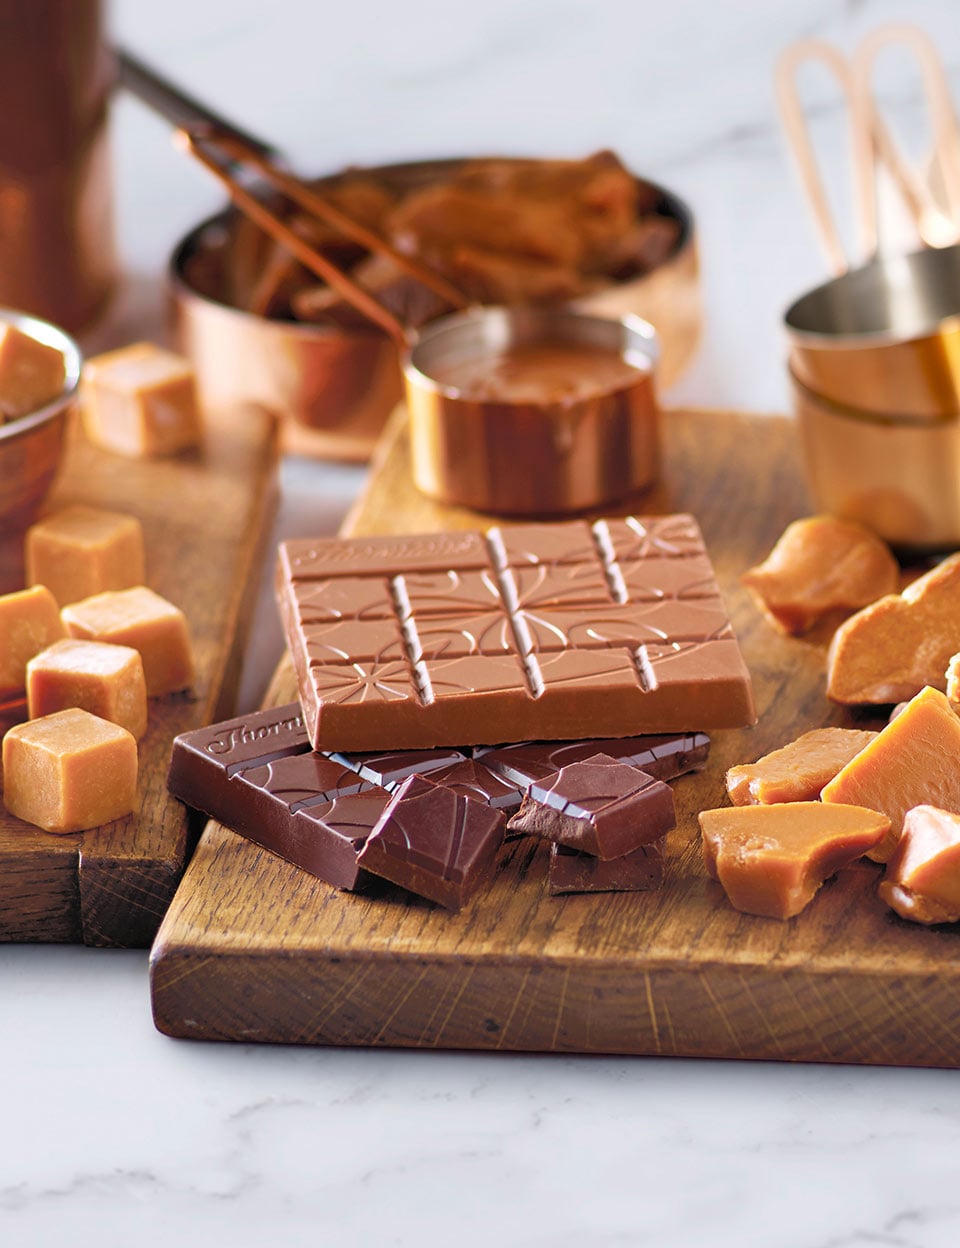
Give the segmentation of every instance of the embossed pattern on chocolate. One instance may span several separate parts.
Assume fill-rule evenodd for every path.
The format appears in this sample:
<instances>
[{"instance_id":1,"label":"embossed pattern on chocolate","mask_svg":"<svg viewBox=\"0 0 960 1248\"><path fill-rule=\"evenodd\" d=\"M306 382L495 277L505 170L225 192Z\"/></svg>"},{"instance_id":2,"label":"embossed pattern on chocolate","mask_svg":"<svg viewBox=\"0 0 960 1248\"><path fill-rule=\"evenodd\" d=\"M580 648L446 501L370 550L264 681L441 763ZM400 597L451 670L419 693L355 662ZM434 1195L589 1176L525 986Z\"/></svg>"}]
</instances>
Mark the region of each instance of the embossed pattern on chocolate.
<instances>
[{"instance_id":1,"label":"embossed pattern on chocolate","mask_svg":"<svg viewBox=\"0 0 960 1248\"><path fill-rule=\"evenodd\" d=\"M280 549L278 580L280 604L311 741L317 750L362 751L531 740L616 736L742 726L755 721L751 685L695 519L687 514L668 517L499 525L488 531L376 538L287 542Z\"/></svg>"},{"instance_id":2,"label":"embossed pattern on chocolate","mask_svg":"<svg viewBox=\"0 0 960 1248\"><path fill-rule=\"evenodd\" d=\"M411 775L400 785L363 848L358 860L363 867L423 897L458 911L488 876L503 838L504 818L500 811L421 776Z\"/></svg>"},{"instance_id":3,"label":"embossed pattern on chocolate","mask_svg":"<svg viewBox=\"0 0 960 1248\"><path fill-rule=\"evenodd\" d=\"M668 781L688 772L702 769L706 762L710 744L709 737L702 733L682 733L608 739L554 742L533 742L505 746L478 752L483 763L523 789L568 765L601 754L634 766L657 779Z\"/></svg>"}]
</instances>

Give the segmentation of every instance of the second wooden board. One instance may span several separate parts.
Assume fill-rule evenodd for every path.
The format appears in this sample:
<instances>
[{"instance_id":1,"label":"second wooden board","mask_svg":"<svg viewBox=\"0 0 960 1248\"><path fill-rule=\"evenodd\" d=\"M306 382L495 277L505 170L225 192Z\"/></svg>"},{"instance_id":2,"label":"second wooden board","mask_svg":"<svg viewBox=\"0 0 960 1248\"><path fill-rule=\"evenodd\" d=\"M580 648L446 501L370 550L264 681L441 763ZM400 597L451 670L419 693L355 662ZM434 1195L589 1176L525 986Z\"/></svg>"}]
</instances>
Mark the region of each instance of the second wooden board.
<instances>
[{"instance_id":1,"label":"second wooden board","mask_svg":"<svg viewBox=\"0 0 960 1248\"><path fill-rule=\"evenodd\" d=\"M673 412L666 415L667 462L662 487L628 508L655 513L688 510L699 516L754 682L760 721L757 728L716 734L707 770L676 782L678 826L668 839L665 886L659 893L552 897L546 891L546 849L532 841L517 842L505 855L493 885L456 916L388 887L368 897L340 894L215 824L209 826L159 934L152 956L153 1007L160 1030L181 1037L296 1043L629 1053L960 1066L958 1015L960 935L950 929L924 930L899 921L875 896L881 869L867 862L840 873L800 917L785 923L742 915L732 909L702 866L696 819L698 810L723 804L726 767L773 749L813 726L855 722L824 698L824 645L776 635L738 585L739 573L763 556L787 523L808 509L792 425L784 420L715 412ZM395 427L382 448L369 488L349 523L352 534L476 525L477 517L433 506L410 487L404 430ZM295 689L286 668L274 683L274 701L290 701ZM860 716L858 725L879 728L882 718Z\"/></svg>"},{"instance_id":2,"label":"second wooden board","mask_svg":"<svg viewBox=\"0 0 960 1248\"><path fill-rule=\"evenodd\" d=\"M83 943L140 947L149 945L180 878L197 834L182 806L167 795L165 781L171 741L176 734L228 713L232 705L246 631L252 612L264 542L270 532L276 492L276 439L272 421L261 410L236 410L209 423L204 449L161 460L128 460L97 450L74 428L66 446L62 471L46 510L81 502L137 516L144 528L149 586L185 610L193 642L197 678L191 690L150 701L148 732L140 744L139 809L129 817L81 834L57 836L42 832L0 809L0 940ZM8 572L7 590L22 585L22 573L14 570L22 554L23 535L0 539L0 563Z\"/></svg>"}]
</instances>

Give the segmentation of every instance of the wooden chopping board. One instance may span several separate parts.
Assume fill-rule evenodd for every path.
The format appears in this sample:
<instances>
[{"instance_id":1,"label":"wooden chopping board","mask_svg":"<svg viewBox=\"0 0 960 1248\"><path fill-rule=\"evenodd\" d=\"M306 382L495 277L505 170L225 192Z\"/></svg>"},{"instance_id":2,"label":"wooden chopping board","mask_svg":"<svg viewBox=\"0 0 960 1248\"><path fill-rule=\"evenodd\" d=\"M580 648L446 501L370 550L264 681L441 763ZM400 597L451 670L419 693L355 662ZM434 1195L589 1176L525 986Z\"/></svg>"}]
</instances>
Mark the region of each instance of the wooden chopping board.
<instances>
[{"instance_id":1,"label":"wooden chopping board","mask_svg":"<svg viewBox=\"0 0 960 1248\"><path fill-rule=\"evenodd\" d=\"M22 822L0 807L0 941L70 942L129 947L148 947L172 897L198 833L181 804L168 797L165 781L171 741L176 734L231 713L247 625L252 615L264 545L269 536L276 497L276 441L273 421L259 410L249 408L208 423L206 448L162 461L127 460L96 450L75 427L70 431L61 472L46 509L80 502L137 515L144 527L149 586L185 610L192 638L198 678L192 691L150 701L148 733L140 744L139 809L127 818L79 835L54 836ZM13 572L21 557L23 535L0 537L0 564L7 576L6 589L22 587L22 573Z\"/></svg>"},{"instance_id":2,"label":"wooden chopping board","mask_svg":"<svg viewBox=\"0 0 960 1248\"><path fill-rule=\"evenodd\" d=\"M725 412L667 412L665 483L628 509L658 513L686 509L698 514L754 680L760 723L753 729L715 734L706 771L675 782L679 826L668 838L665 885L660 893L551 897L545 891L547 849L527 839L513 844L491 888L456 916L393 889L368 898L341 894L215 824L209 825L159 933L152 955L152 999L157 1026L171 1036L294 1043L650 1054L960 1066L960 933L914 927L899 920L875 896L881 869L865 861L831 881L803 914L785 923L734 912L702 867L696 813L724 802L725 768L775 748L811 727L830 724L880 727L882 719L833 708L824 697L824 643L780 637L765 623L738 584L739 572L762 557L788 522L809 510L791 421ZM386 433L367 490L347 522L350 534L473 526L477 517L432 505L411 488L405 428L396 422ZM290 670L281 666L270 695L277 704L295 696Z\"/></svg>"}]
</instances>

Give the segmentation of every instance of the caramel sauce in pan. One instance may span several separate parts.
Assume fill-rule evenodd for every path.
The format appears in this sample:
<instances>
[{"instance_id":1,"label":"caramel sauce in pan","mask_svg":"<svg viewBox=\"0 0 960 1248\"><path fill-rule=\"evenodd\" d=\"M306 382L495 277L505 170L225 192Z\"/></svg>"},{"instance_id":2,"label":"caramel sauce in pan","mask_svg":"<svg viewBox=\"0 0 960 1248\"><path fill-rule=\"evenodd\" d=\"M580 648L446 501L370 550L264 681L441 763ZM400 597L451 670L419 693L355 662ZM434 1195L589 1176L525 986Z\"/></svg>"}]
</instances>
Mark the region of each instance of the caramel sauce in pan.
<instances>
[{"instance_id":1,"label":"caramel sauce in pan","mask_svg":"<svg viewBox=\"0 0 960 1248\"><path fill-rule=\"evenodd\" d=\"M473 355L438 361L429 368L432 379L444 387L455 389L460 398L477 401L550 405L572 404L624 389L638 381L649 369L633 366L618 350L589 344L538 343L512 346L494 354Z\"/></svg>"}]
</instances>

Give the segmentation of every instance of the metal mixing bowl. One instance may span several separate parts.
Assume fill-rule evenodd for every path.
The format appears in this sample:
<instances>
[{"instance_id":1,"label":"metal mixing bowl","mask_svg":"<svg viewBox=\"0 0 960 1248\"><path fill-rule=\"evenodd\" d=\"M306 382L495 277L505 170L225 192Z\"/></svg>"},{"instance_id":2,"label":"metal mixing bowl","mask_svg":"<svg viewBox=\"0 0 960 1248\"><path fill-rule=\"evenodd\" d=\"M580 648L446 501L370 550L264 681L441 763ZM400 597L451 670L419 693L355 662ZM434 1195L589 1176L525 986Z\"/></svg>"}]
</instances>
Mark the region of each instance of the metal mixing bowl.
<instances>
[{"instance_id":1,"label":"metal mixing bowl","mask_svg":"<svg viewBox=\"0 0 960 1248\"><path fill-rule=\"evenodd\" d=\"M362 460L368 457L387 416L403 396L403 379L395 343L378 331L350 330L270 319L229 306L211 284L209 258L225 247L233 212L226 212L197 225L175 248L170 268L180 346L193 361L204 406L215 409L254 403L281 416L286 450L332 458ZM697 254L692 214L683 202L663 188L654 187L658 211L680 223L677 240L668 259L646 274L617 282L575 303L576 308L603 316L639 315L655 324L662 346L661 384L669 385L686 365L697 343L701 318ZM417 162L363 170L406 189L427 185L463 166L464 159Z\"/></svg>"},{"instance_id":2,"label":"metal mixing bowl","mask_svg":"<svg viewBox=\"0 0 960 1248\"><path fill-rule=\"evenodd\" d=\"M53 400L32 413L0 425L0 538L10 537L26 527L32 520L52 483L60 462L67 415L76 401L81 369L81 353L75 341L61 329L46 321L12 310L0 309L0 319L38 340L59 350L64 355L65 379L63 391Z\"/></svg>"}]
</instances>

